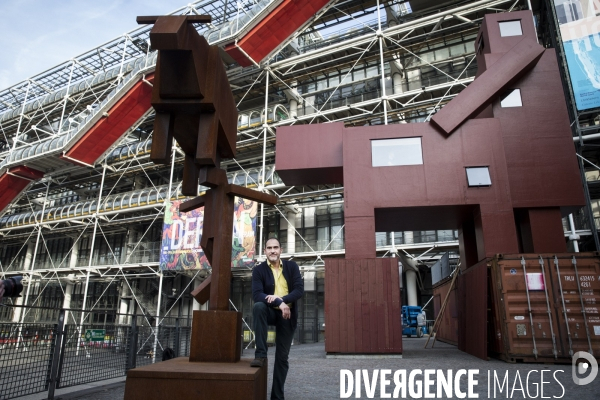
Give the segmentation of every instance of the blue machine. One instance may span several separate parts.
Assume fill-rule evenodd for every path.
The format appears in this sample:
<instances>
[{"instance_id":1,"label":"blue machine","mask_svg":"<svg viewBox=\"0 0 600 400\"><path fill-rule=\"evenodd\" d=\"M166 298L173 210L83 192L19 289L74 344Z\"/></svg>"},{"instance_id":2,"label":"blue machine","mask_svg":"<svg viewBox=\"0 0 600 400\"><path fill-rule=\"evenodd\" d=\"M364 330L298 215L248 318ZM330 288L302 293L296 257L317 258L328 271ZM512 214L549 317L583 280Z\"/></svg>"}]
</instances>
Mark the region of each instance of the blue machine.
<instances>
[{"instance_id":1,"label":"blue machine","mask_svg":"<svg viewBox=\"0 0 600 400\"><path fill-rule=\"evenodd\" d=\"M425 334L427 334L426 322L426 318L425 313L420 306L402 306L401 319L402 317L402 334L408 337L414 336L417 337L421 337Z\"/></svg>"}]
</instances>

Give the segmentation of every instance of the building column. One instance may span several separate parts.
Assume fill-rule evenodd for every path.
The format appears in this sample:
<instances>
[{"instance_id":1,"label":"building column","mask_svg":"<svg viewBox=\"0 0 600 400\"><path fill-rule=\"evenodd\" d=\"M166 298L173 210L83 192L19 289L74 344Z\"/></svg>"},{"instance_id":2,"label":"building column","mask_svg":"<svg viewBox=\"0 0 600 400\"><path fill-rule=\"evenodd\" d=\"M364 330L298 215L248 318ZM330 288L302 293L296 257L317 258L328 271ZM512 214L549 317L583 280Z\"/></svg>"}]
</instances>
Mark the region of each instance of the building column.
<instances>
[{"instance_id":1,"label":"building column","mask_svg":"<svg viewBox=\"0 0 600 400\"><path fill-rule=\"evenodd\" d=\"M414 236L413 231L404 231L403 234L404 244L413 244L414 242Z\"/></svg>"},{"instance_id":2,"label":"building column","mask_svg":"<svg viewBox=\"0 0 600 400\"><path fill-rule=\"evenodd\" d=\"M403 253L398 254L398 255L402 263L404 272L404 283L403 287L406 291L407 299L407 305L412 306L418 306L418 295L417 278L418 263L415 259L411 258Z\"/></svg>"},{"instance_id":3,"label":"building column","mask_svg":"<svg viewBox=\"0 0 600 400\"><path fill-rule=\"evenodd\" d=\"M68 280L64 289L63 309L67 309L71 307L71 301L74 285L73 281L74 279L74 274L68 274ZM73 244L70 256L69 263L69 268L72 269L76 268L79 256L79 250L81 241L77 241L73 243ZM65 323L68 323L69 311L65 311Z\"/></svg>"},{"instance_id":4,"label":"building column","mask_svg":"<svg viewBox=\"0 0 600 400\"><path fill-rule=\"evenodd\" d=\"M397 72L392 75L393 91L394 94L399 94L403 92L402 83L402 74L398 72Z\"/></svg>"},{"instance_id":5,"label":"building column","mask_svg":"<svg viewBox=\"0 0 600 400\"><path fill-rule=\"evenodd\" d=\"M417 273L411 267L407 267L405 272L406 280L406 286L407 298L408 306L418 306L417 285Z\"/></svg>"},{"instance_id":6,"label":"building column","mask_svg":"<svg viewBox=\"0 0 600 400\"><path fill-rule=\"evenodd\" d=\"M119 299L120 297L119 312L120 316L119 317L119 324L129 324L130 322L128 319L127 314L135 314L131 309L130 311L131 297L129 287L126 282L122 282Z\"/></svg>"},{"instance_id":7,"label":"building column","mask_svg":"<svg viewBox=\"0 0 600 400\"><path fill-rule=\"evenodd\" d=\"M123 263L132 264L137 263L138 258L134 257L133 253L137 239L137 232L134 228L129 228L126 235L127 239L126 250L122 252L122 254L120 262ZM141 262L144 260L138 260Z\"/></svg>"},{"instance_id":8,"label":"building column","mask_svg":"<svg viewBox=\"0 0 600 400\"><path fill-rule=\"evenodd\" d=\"M35 249L35 242L30 240L27 244L26 254L22 270L25 271L30 270L32 262ZM14 310L12 322L16 323L20 322L20 319L22 311L22 307L15 307ZM19 306L23 305L23 301L24 297L22 296L16 299L14 303L15 305ZM31 282L27 283L31 285Z\"/></svg>"},{"instance_id":9,"label":"building column","mask_svg":"<svg viewBox=\"0 0 600 400\"><path fill-rule=\"evenodd\" d=\"M293 99L289 101L290 111L290 117L293 118L297 117L297 110L298 104L297 100Z\"/></svg>"},{"instance_id":10,"label":"building column","mask_svg":"<svg viewBox=\"0 0 600 400\"><path fill-rule=\"evenodd\" d=\"M295 254L295 236L296 231L295 230L296 218L297 214L292 211L287 211L286 216L288 221L287 228L287 254Z\"/></svg>"}]
</instances>

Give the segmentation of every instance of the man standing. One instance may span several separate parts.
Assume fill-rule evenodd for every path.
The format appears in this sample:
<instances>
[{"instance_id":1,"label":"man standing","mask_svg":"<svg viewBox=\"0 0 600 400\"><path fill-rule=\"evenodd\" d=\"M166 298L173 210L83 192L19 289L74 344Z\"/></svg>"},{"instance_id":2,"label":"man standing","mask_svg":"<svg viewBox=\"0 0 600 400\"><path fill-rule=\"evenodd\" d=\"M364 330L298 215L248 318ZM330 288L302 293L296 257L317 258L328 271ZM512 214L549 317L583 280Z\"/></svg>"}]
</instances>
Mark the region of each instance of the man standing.
<instances>
[{"instance_id":1,"label":"man standing","mask_svg":"<svg viewBox=\"0 0 600 400\"><path fill-rule=\"evenodd\" d=\"M271 238L266 242L265 249L267 260L254 268L252 276L252 288L254 304L253 311L254 330L256 343L255 358L251 363L251 367L261 367L267 363L267 334L269 325L276 327L276 348L271 399L284 399L284 385L289 367L288 358L293 337L297 324L298 311L297 300L301 298L304 292L304 283L297 264L291 261L280 260L281 248L279 240L275 238Z\"/></svg>"}]
</instances>

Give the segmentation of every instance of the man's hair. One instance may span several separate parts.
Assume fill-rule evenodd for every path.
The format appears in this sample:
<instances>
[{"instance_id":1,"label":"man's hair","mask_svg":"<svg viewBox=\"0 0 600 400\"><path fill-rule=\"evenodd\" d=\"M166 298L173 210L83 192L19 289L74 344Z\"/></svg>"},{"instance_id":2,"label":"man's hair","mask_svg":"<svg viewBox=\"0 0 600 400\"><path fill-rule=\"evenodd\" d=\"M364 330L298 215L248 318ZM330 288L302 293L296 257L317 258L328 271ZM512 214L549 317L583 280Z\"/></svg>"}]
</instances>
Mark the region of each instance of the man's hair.
<instances>
[{"instance_id":1,"label":"man's hair","mask_svg":"<svg viewBox=\"0 0 600 400\"><path fill-rule=\"evenodd\" d=\"M281 243L278 238L274 237L271 237L267 239L265 243L265 249L266 247L266 243L270 240L276 240L278 242L279 246L280 247L281 247Z\"/></svg>"}]
</instances>

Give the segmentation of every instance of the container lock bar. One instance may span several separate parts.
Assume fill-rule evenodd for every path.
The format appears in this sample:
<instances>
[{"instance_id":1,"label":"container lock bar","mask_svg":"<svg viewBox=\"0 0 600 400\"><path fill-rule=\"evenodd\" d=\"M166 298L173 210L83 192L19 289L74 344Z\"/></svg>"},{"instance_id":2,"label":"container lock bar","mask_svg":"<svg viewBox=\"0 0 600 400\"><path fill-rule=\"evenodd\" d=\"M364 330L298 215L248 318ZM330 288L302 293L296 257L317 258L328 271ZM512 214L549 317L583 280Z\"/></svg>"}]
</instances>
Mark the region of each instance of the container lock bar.
<instances>
[{"instance_id":1,"label":"container lock bar","mask_svg":"<svg viewBox=\"0 0 600 400\"><path fill-rule=\"evenodd\" d=\"M558 279L561 298L564 317L567 333L569 344L569 355L572 357L574 353L572 347L572 339L569 326L567 313L565 303L562 285L561 277L559 267L559 263L556 255L554 258L554 263L556 268Z\"/></svg>"},{"instance_id":2,"label":"container lock bar","mask_svg":"<svg viewBox=\"0 0 600 400\"><path fill-rule=\"evenodd\" d=\"M572 262L575 272L580 301L583 318L589 347L589 354L594 355L589 332L586 313L585 308L583 301L581 289L580 285L580 281L577 268L577 262L575 256L572 257Z\"/></svg>"},{"instance_id":3,"label":"container lock bar","mask_svg":"<svg viewBox=\"0 0 600 400\"><path fill-rule=\"evenodd\" d=\"M531 307L530 298L527 279L526 266L526 262L524 258L525 257L521 257L521 264L523 268L525 285L526 292L528 305L528 309L530 321L532 335L533 345L533 354L536 360L538 353L536 345L534 326Z\"/></svg>"},{"instance_id":4,"label":"container lock bar","mask_svg":"<svg viewBox=\"0 0 600 400\"><path fill-rule=\"evenodd\" d=\"M552 339L553 346L553 350L554 358L557 359L558 354L556 346L556 338L553 329L552 314L549 302L546 279L545 275L544 262L543 258L539 255L539 263L542 271L542 275L544 284L545 298L546 298L547 310L550 327Z\"/></svg>"}]
</instances>

